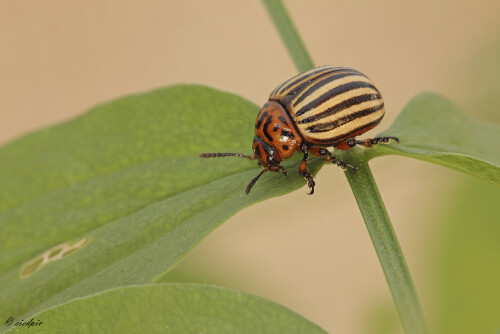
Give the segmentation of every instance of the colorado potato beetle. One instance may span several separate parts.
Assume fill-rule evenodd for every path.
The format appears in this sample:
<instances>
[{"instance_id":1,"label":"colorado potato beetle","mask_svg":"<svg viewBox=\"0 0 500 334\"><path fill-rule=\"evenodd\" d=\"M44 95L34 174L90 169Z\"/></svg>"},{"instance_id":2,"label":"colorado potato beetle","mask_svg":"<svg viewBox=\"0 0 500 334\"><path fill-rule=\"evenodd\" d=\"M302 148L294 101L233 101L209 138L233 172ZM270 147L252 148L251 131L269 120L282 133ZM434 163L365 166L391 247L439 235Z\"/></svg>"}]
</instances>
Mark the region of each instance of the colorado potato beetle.
<instances>
[{"instance_id":1,"label":"colorado potato beetle","mask_svg":"<svg viewBox=\"0 0 500 334\"><path fill-rule=\"evenodd\" d=\"M341 150L347 150L357 145L369 147L375 144L387 144L392 139L399 143L399 139L395 137L380 137L357 141L355 137L377 126L384 116L384 104L381 94L368 77L353 68L330 66L321 66L302 73L282 83L271 92L268 102L263 105L257 117L253 145L254 156L236 153L203 153L199 156L203 158L234 156L252 160L257 159L264 169L251 180L246 189L246 195L265 171L288 173L280 164L282 160L291 157L294 152L299 152L304 154L297 172L305 179L312 195L315 183L307 168L308 153L318 156L344 169L349 168L356 170L356 166L339 160L326 148L331 147Z\"/></svg>"}]
</instances>

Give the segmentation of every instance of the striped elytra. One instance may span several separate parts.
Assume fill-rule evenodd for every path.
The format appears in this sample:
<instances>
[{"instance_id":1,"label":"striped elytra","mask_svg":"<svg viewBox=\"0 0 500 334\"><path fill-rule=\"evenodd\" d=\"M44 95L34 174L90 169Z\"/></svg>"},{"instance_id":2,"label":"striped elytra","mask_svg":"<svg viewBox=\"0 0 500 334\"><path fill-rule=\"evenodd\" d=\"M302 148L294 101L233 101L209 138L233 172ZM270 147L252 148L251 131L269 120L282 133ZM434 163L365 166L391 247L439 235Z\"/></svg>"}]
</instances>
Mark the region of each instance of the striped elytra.
<instances>
[{"instance_id":1,"label":"striped elytra","mask_svg":"<svg viewBox=\"0 0 500 334\"><path fill-rule=\"evenodd\" d=\"M281 84L272 91L267 102L261 109L257 117L253 145L253 156L237 153L203 153L199 156L204 158L215 157L236 156L252 160L257 159L263 169L248 185L246 189L247 194L265 171L288 173L280 163L297 152L303 153L303 158L297 172L305 179L310 190L313 195L315 183L307 168L307 163L309 152L344 169L348 167L355 171L357 167L339 160L326 148L331 147L341 150L347 150L357 145L369 147L375 144L387 144L392 139L399 143L399 139L395 137L381 137L357 141L355 137L371 129L380 123L385 113L383 100L381 94L368 77L356 70L347 67L321 66L295 76Z\"/></svg>"},{"instance_id":2,"label":"striped elytra","mask_svg":"<svg viewBox=\"0 0 500 334\"><path fill-rule=\"evenodd\" d=\"M298 130L306 141L315 145L330 146L346 139L362 133L376 126L384 116L384 103L380 93L368 77L356 70L344 67L322 66L303 73L286 81L277 87L270 95L269 99L281 103L294 121Z\"/></svg>"}]
</instances>

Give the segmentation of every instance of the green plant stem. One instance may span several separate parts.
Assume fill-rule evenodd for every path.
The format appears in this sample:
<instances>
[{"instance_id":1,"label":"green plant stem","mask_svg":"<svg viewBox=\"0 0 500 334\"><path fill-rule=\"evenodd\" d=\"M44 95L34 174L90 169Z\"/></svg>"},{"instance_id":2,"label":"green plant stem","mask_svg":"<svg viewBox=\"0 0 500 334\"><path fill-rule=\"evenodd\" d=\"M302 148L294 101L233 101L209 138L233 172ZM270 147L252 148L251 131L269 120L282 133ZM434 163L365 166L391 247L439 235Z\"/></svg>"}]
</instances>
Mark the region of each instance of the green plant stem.
<instances>
[{"instance_id":1,"label":"green plant stem","mask_svg":"<svg viewBox=\"0 0 500 334\"><path fill-rule=\"evenodd\" d=\"M359 207L381 264L403 325L407 333L428 333L427 328L414 285L389 217L367 162L360 149L342 154L352 163L356 165L358 169L357 173L347 172L346 175ZM281 36L299 72L305 71L314 67L313 63L292 22L281 0L263 0L271 17Z\"/></svg>"},{"instance_id":2,"label":"green plant stem","mask_svg":"<svg viewBox=\"0 0 500 334\"><path fill-rule=\"evenodd\" d=\"M358 167L357 173L347 171L346 176L356 199L380 262L404 327L407 333L427 333L428 331L415 288L401 249L390 220L367 161L359 150L343 156L349 155L348 161Z\"/></svg>"},{"instance_id":3,"label":"green plant stem","mask_svg":"<svg viewBox=\"0 0 500 334\"><path fill-rule=\"evenodd\" d=\"M282 40L287 48L299 73L304 72L314 67L313 62L292 21L286 9L281 0L263 0L264 3L280 35Z\"/></svg>"}]
</instances>

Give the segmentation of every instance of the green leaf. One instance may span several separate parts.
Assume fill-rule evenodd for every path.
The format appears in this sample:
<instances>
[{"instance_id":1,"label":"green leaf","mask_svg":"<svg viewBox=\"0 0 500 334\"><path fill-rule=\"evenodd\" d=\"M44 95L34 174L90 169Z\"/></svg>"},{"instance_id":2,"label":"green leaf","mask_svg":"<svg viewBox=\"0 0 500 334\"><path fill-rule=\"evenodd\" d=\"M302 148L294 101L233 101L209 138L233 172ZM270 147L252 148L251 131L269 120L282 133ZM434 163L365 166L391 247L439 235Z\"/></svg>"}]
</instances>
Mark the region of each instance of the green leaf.
<instances>
[{"instance_id":1,"label":"green leaf","mask_svg":"<svg viewBox=\"0 0 500 334\"><path fill-rule=\"evenodd\" d=\"M470 174L500 186L500 128L496 125L482 122L470 118L456 106L443 97L429 93L424 93L413 98L403 110L391 127L379 135L382 136L397 136L401 141L400 145L380 145L365 152L371 158L376 156L388 154L397 154L428 161Z\"/></svg>"},{"instance_id":2,"label":"green leaf","mask_svg":"<svg viewBox=\"0 0 500 334\"><path fill-rule=\"evenodd\" d=\"M198 153L223 151L250 153L257 106L236 96L201 86L175 86L143 94L127 97L99 106L77 119L24 137L0 149L0 223L3 229L0 239L0 316L6 319L10 316L25 317L76 298L123 286L151 283L170 270L209 233L236 212L253 203L303 187L305 182L293 171L298 167L297 159L287 160L283 165L290 171L289 176L269 173L264 175L248 197L244 192L246 184L261 170L254 162L239 158L199 159ZM498 146L497 128L469 120L443 99L432 95L424 95L411 102L387 134L401 137L401 145L381 146L362 151L373 156L394 153L425 159L469 171L498 184L498 154L491 156ZM310 167L313 174L321 167L322 159L312 159ZM453 126L453 130L438 132L439 124ZM481 144L487 141L490 145L479 145L476 135L481 137ZM465 121L459 136L455 134Z\"/></svg>"},{"instance_id":3,"label":"green leaf","mask_svg":"<svg viewBox=\"0 0 500 334\"><path fill-rule=\"evenodd\" d=\"M326 333L322 329L295 313L279 305L259 297L224 288L194 284L163 284L148 286L136 286L116 289L86 298L78 299L46 311L35 316L33 322L42 322L41 325L32 327L15 327L8 333L22 333L32 331L75 333L200 333L208 334L258 333Z\"/></svg>"},{"instance_id":4,"label":"green leaf","mask_svg":"<svg viewBox=\"0 0 500 334\"><path fill-rule=\"evenodd\" d=\"M288 176L272 173L264 174L249 196L245 195L245 186L261 169L256 162L237 158L199 159L200 152L222 151L250 153L258 107L237 96L201 86L175 86L117 100L97 107L77 119L24 137L0 149L0 223L2 230L0 237L0 318L25 317L66 301L120 286L150 283L170 270L205 236L236 212L258 201L289 192L305 185L303 179L293 172L298 165L296 160L287 161L285 166L290 172ZM313 174L321 166L318 158L311 165Z\"/></svg>"}]
</instances>

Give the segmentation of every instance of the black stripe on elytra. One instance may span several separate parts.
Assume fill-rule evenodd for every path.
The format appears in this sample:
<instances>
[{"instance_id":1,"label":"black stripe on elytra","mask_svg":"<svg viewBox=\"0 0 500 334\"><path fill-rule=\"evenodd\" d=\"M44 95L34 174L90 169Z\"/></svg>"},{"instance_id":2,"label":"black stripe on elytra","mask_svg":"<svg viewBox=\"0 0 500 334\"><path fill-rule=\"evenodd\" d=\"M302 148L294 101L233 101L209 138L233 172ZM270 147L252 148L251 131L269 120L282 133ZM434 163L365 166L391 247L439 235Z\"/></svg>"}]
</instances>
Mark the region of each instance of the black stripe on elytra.
<instances>
[{"instance_id":1,"label":"black stripe on elytra","mask_svg":"<svg viewBox=\"0 0 500 334\"><path fill-rule=\"evenodd\" d=\"M269 135L268 131L268 127L272 120L272 115L270 115L266 120L265 124L264 122L263 132L267 139L272 142L273 140L271 136Z\"/></svg>"},{"instance_id":2,"label":"black stripe on elytra","mask_svg":"<svg viewBox=\"0 0 500 334\"><path fill-rule=\"evenodd\" d=\"M268 114L268 112L266 111L262 113L260 118L258 120L255 126L256 129L258 129L261 125L264 119Z\"/></svg>"},{"instance_id":3,"label":"black stripe on elytra","mask_svg":"<svg viewBox=\"0 0 500 334\"><path fill-rule=\"evenodd\" d=\"M354 89L365 88L367 87L372 89L377 92L379 91L370 83L362 81L353 81L333 88L324 94L320 96L306 105L295 112L295 116L299 116L312 109L319 107L323 103L327 101L331 98L342 93L350 91ZM296 104L294 102L294 107Z\"/></svg>"},{"instance_id":4,"label":"black stripe on elytra","mask_svg":"<svg viewBox=\"0 0 500 334\"><path fill-rule=\"evenodd\" d=\"M358 72L353 70L349 71L350 70L346 70L331 76L315 81L315 83L307 88L295 102L294 100L293 106L295 107L318 89L330 83L342 78L346 77L351 76L355 77L358 76ZM357 79L353 79L353 81L355 80Z\"/></svg>"},{"instance_id":5,"label":"black stripe on elytra","mask_svg":"<svg viewBox=\"0 0 500 334\"><path fill-rule=\"evenodd\" d=\"M286 126L288 126L288 124L285 117L284 117L280 115L279 117L278 115L278 119Z\"/></svg>"},{"instance_id":6,"label":"black stripe on elytra","mask_svg":"<svg viewBox=\"0 0 500 334\"><path fill-rule=\"evenodd\" d=\"M350 137L355 133L364 129L372 127L379 123L384 116L383 114L381 117L374 121L366 124L353 130L349 132L336 137L331 138L327 139L314 139L314 142L318 143L327 144L336 144Z\"/></svg>"},{"instance_id":7,"label":"black stripe on elytra","mask_svg":"<svg viewBox=\"0 0 500 334\"><path fill-rule=\"evenodd\" d=\"M361 103L369 101L377 100L381 98L381 94L370 93L372 94L366 94L355 96L349 99L343 101L329 108L324 111L303 119L298 122L300 124L308 123L327 117L343 110L354 106Z\"/></svg>"},{"instance_id":8,"label":"black stripe on elytra","mask_svg":"<svg viewBox=\"0 0 500 334\"><path fill-rule=\"evenodd\" d=\"M322 132L326 132L331 130L337 127L350 122L358 118L364 117L377 111L384 107L384 103L380 104L380 105L362 110L345 116L334 121L325 123L321 123L313 125L307 128L307 132L315 133Z\"/></svg>"},{"instance_id":9,"label":"black stripe on elytra","mask_svg":"<svg viewBox=\"0 0 500 334\"><path fill-rule=\"evenodd\" d=\"M333 67L324 66L326 67L319 67L311 70L307 72L302 73L295 76L281 84L275 91L280 93L278 94L282 94L288 90L292 87L300 82L306 78L308 78L322 72L329 73L337 69Z\"/></svg>"},{"instance_id":10,"label":"black stripe on elytra","mask_svg":"<svg viewBox=\"0 0 500 334\"><path fill-rule=\"evenodd\" d=\"M312 71L311 73L304 73L298 76L296 80L293 81L279 91L280 95L286 92L287 96L293 95L300 91L309 85L311 81L316 80L329 74L336 72L345 70L345 68L337 67L328 67L324 68L320 68L316 71ZM297 84L302 81L304 81L296 87L291 90L293 86Z\"/></svg>"}]
</instances>

